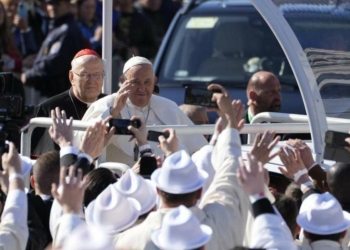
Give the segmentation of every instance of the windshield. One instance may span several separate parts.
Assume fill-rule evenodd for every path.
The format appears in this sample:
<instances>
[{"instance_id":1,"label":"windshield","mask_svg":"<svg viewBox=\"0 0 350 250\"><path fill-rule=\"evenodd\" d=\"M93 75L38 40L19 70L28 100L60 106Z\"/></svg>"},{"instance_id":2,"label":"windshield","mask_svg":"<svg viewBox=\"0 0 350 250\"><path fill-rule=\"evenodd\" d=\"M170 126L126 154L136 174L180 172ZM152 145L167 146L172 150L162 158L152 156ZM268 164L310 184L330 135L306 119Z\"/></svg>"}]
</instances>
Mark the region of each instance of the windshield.
<instances>
[{"instance_id":1,"label":"windshield","mask_svg":"<svg viewBox=\"0 0 350 250\"><path fill-rule=\"evenodd\" d=\"M326 1L316 0L312 1L312 4L296 4L296 0L274 0L279 7L295 34L305 52L315 77L323 102L327 117L350 118L350 5L348 0L337 1L333 1L333 4L321 4Z\"/></svg>"},{"instance_id":2,"label":"windshield","mask_svg":"<svg viewBox=\"0 0 350 250\"><path fill-rule=\"evenodd\" d=\"M256 71L264 70L272 72L280 78L281 83L296 85L295 79L288 62L277 40L259 13L255 11L253 7L251 12L246 12L238 11L240 6L232 6L229 14L227 10L223 13L211 15L195 15L187 14L181 18L174 33L163 58L167 58L161 65L160 71L158 71L159 84L165 83L202 82L217 82L223 84L228 83L237 85L241 84L245 87L251 75Z\"/></svg>"}]
</instances>

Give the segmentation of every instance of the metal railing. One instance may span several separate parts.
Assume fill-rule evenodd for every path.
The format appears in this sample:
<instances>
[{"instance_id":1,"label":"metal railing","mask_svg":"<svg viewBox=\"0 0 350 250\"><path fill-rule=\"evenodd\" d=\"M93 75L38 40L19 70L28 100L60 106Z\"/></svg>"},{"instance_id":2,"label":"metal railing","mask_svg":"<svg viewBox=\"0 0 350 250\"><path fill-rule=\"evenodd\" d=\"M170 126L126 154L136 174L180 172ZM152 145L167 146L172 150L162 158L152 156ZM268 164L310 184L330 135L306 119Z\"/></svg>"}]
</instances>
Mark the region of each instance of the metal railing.
<instances>
[{"instance_id":1,"label":"metal railing","mask_svg":"<svg viewBox=\"0 0 350 250\"><path fill-rule=\"evenodd\" d=\"M259 121L260 117L264 117L265 122L267 118L271 121L281 121L283 119L294 122L291 123L273 123L251 124L246 124L240 132L242 134L251 134L262 133L267 130L274 131L277 133L310 133L310 128L308 123L292 123L298 121L299 118L304 119L303 117L296 117L299 115L289 115L290 118L281 116L277 119L278 115L270 113L265 117L266 113L256 117L258 118L252 120L255 122ZM34 129L40 127L49 128L52 124L52 118L32 118L29 123L27 131L21 134L21 154L25 156L30 156L31 150L31 136ZM212 134L214 131L215 125L194 125L190 126L186 125L154 125L146 127L150 129L157 131L161 131L166 128L171 128L176 130L176 133L181 135L188 134ZM332 118L328 125L329 129L346 132L350 129L350 120L342 119ZM73 130L78 131L85 131L88 126L94 124L93 122L85 122L78 120L73 120ZM98 163L106 161L106 147L98 160ZM26 186L29 186L29 172L25 179Z\"/></svg>"},{"instance_id":2,"label":"metal railing","mask_svg":"<svg viewBox=\"0 0 350 250\"><path fill-rule=\"evenodd\" d=\"M250 124L259 124L263 122L287 123L293 123L293 127L290 127L289 131L283 132L286 133L296 133L298 132L294 132L294 127L295 123L304 123L308 124L309 123L309 119L307 115L289 114L285 113L269 112L264 112L258 114L254 116ZM350 120L348 119L337 118L331 117L327 117L327 122L329 129L337 130L345 132L348 132L350 129ZM248 134L248 138L247 143L250 144L254 141L256 134ZM343 124L347 124L347 129L344 128L346 127L339 127L335 124ZM299 132L302 133L306 133L304 132Z\"/></svg>"},{"instance_id":3,"label":"metal railing","mask_svg":"<svg viewBox=\"0 0 350 250\"><path fill-rule=\"evenodd\" d=\"M263 113L255 116L252 122L255 122L261 120L273 122L283 122L282 119L290 123L274 123L246 124L240 133L243 134L252 134L261 133L267 130L272 130L278 133L310 133L309 123L305 122L300 122L298 115L276 115L276 113ZM171 128L175 129L177 134L212 134L216 125L213 124L211 125L194 125L190 126L186 125L152 125L147 126L147 129L151 129L157 131L161 131L166 128ZM21 141L21 154L25 156L30 156L31 140L30 140L33 130L38 127L49 128L52 124L51 118L34 118L29 121L27 132L22 134ZM345 119L329 118L329 124L328 122L329 129L347 132L350 127L350 120ZM73 120L73 130L78 131L85 131L88 126L93 124L93 122L85 122L78 120ZM100 161L105 160L105 156L101 156Z\"/></svg>"}]
</instances>

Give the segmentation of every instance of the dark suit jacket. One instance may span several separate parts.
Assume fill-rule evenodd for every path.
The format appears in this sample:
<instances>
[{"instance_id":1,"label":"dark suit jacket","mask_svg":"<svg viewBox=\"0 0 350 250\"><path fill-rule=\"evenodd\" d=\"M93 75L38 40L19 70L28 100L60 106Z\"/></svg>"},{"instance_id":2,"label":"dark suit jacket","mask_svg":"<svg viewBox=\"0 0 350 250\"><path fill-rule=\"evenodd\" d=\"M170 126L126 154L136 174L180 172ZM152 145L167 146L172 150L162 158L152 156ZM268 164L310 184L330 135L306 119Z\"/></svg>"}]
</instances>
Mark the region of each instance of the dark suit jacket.
<instances>
[{"instance_id":1,"label":"dark suit jacket","mask_svg":"<svg viewBox=\"0 0 350 250\"><path fill-rule=\"evenodd\" d=\"M73 164L77 169L80 168L81 168L83 172L83 176L87 174L95 168L94 164L90 164L87 158L83 157L78 158L78 155L74 154L66 154L60 158L60 165L61 167L66 166L68 167Z\"/></svg>"},{"instance_id":2,"label":"dark suit jacket","mask_svg":"<svg viewBox=\"0 0 350 250\"><path fill-rule=\"evenodd\" d=\"M70 89L43 102L36 107L35 117L51 117L51 110L57 107L66 112L68 118L72 117L76 120L81 120L85 113L88 108L87 104L82 102L74 96L72 89ZM35 155L40 155L48 151L55 150L59 150L59 146L54 143L49 136L48 129L42 128L36 128L33 132L32 137L31 152ZM99 99L105 96L105 94L101 94L97 97Z\"/></svg>"},{"instance_id":3,"label":"dark suit jacket","mask_svg":"<svg viewBox=\"0 0 350 250\"><path fill-rule=\"evenodd\" d=\"M27 250L31 249L35 250L36 249L44 249L48 244L52 242L52 238L50 233L49 224L50 213L53 201L53 198L49 199L50 200L43 201L41 197L32 193L27 194L28 200L28 215L29 239L27 245Z\"/></svg>"},{"instance_id":4,"label":"dark suit jacket","mask_svg":"<svg viewBox=\"0 0 350 250\"><path fill-rule=\"evenodd\" d=\"M244 145L242 144L247 144L248 134L240 134L241 144ZM242 118L245 119L245 123L248 124L249 124L248 117L248 109L246 109Z\"/></svg>"}]
</instances>

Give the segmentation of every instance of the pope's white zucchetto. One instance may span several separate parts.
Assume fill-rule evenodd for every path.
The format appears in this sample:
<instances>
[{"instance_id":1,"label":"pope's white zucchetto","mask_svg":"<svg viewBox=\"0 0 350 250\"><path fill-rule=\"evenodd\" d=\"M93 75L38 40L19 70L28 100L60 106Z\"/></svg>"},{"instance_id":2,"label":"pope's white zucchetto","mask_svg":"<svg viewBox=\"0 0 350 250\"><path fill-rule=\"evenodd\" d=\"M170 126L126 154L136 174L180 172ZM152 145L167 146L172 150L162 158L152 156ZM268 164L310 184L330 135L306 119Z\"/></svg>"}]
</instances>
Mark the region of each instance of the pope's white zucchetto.
<instances>
[{"instance_id":1,"label":"pope's white zucchetto","mask_svg":"<svg viewBox=\"0 0 350 250\"><path fill-rule=\"evenodd\" d=\"M146 64L153 66L153 64L147 59L143 57L137 56L135 56L131 58L125 63L123 70L123 74L127 72L130 68L137 65Z\"/></svg>"}]
</instances>

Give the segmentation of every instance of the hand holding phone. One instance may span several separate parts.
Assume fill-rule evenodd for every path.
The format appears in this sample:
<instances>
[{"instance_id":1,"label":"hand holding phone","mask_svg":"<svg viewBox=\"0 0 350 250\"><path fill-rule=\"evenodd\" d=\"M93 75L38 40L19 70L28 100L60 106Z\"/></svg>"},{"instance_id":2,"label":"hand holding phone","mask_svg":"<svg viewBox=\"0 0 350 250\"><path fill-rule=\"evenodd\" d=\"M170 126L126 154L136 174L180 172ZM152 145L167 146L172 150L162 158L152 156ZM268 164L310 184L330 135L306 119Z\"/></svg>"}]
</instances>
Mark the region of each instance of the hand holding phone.
<instances>
[{"instance_id":1,"label":"hand holding phone","mask_svg":"<svg viewBox=\"0 0 350 250\"><path fill-rule=\"evenodd\" d=\"M216 93L221 93L221 91L219 90L214 90L210 91L205 88L193 87L186 86L185 91L185 96L184 103L187 104L193 105L197 105L205 107L217 108L217 103L212 101L213 94Z\"/></svg>"},{"instance_id":2,"label":"hand holding phone","mask_svg":"<svg viewBox=\"0 0 350 250\"><path fill-rule=\"evenodd\" d=\"M136 128L140 128L141 124L141 121L138 119L136 119L132 121L128 119L111 119L109 122L109 126L110 128L115 127L115 134L124 135L133 135L133 134L128 128L128 126L132 126Z\"/></svg>"},{"instance_id":3,"label":"hand holding phone","mask_svg":"<svg viewBox=\"0 0 350 250\"><path fill-rule=\"evenodd\" d=\"M166 139L170 137L168 136L171 135L167 132L161 132L155 131L149 130L151 131L148 131L147 139L148 141L159 142L159 136L164 136Z\"/></svg>"}]
</instances>

